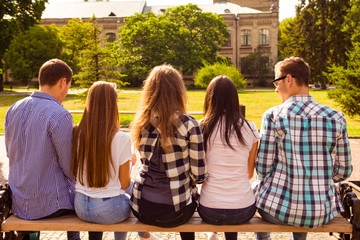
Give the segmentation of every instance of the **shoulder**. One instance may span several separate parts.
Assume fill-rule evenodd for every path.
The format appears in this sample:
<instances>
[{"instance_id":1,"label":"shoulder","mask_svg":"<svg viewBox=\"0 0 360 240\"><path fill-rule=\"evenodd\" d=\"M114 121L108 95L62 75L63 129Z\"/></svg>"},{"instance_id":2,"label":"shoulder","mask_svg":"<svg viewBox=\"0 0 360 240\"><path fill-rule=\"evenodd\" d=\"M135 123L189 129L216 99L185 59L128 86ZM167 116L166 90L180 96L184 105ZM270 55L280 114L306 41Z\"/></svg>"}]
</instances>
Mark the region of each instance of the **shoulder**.
<instances>
[{"instance_id":1,"label":"shoulder","mask_svg":"<svg viewBox=\"0 0 360 240\"><path fill-rule=\"evenodd\" d=\"M314 114L326 117L342 122L346 122L346 119L342 112L339 111L331 108L331 107L326 106L317 102L314 102L315 107L314 108L313 112Z\"/></svg>"},{"instance_id":2,"label":"shoulder","mask_svg":"<svg viewBox=\"0 0 360 240\"><path fill-rule=\"evenodd\" d=\"M197 126L199 126L199 121L197 120L193 117L189 115L185 114L184 113L182 122L187 125L192 127Z\"/></svg>"},{"instance_id":3,"label":"shoulder","mask_svg":"<svg viewBox=\"0 0 360 240\"><path fill-rule=\"evenodd\" d=\"M175 127L177 132L184 136L188 135L189 133L192 134L201 134L200 126L198 121L193 117L189 115L185 114L177 114L177 116L174 121L173 123Z\"/></svg>"},{"instance_id":4,"label":"shoulder","mask_svg":"<svg viewBox=\"0 0 360 240\"><path fill-rule=\"evenodd\" d=\"M264 112L263 117L264 118L272 118L276 116L284 109L285 105L283 104L279 105L278 105L270 108Z\"/></svg>"},{"instance_id":5,"label":"shoulder","mask_svg":"<svg viewBox=\"0 0 360 240\"><path fill-rule=\"evenodd\" d=\"M257 138L260 138L258 131L258 129L255 123L251 121L246 120L247 124L245 123L243 124L243 128L245 128L245 132L249 135L254 136Z\"/></svg>"},{"instance_id":6,"label":"shoulder","mask_svg":"<svg viewBox=\"0 0 360 240\"><path fill-rule=\"evenodd\" d=\"M128 134L122 131L118 131L114 136L113 141L128 142L130 142L130 138Z\"/></svg>"}]
</instances>

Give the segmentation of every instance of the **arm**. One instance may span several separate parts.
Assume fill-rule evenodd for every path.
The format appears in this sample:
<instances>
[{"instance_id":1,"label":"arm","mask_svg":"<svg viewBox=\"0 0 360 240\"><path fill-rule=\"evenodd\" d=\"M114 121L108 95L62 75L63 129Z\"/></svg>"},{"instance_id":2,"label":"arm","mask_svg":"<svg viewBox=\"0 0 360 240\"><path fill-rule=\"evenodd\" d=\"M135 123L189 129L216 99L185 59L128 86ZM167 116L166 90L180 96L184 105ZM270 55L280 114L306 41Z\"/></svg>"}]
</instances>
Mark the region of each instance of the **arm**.
<instances>
[{"instance_id":1,"label":"arm","mask_svg":"<svg viewBox=\"0 0 360 240\"><path fill-rule=\"evenodd\" d=\"M351 177L350 176L352 172L351 155L349 143L348 138L346 123L345 122L341 136L338 140L337 142L336 149L336 155L334 164L332 177L334 181L335 182L339 182L346 179L346 178Z\"/></svg>"},{"instance_id":2,"label":"arm","mask_svg":"<svg viewBox=\"0 0 360 240\"><path fill-rule=\"evenodd\" d=\"M257 170L258 180L263 180L267 174L271 171L275 156L276 152L275 129L275 124L273 118L273 114L271 113L265 112L263 116L261 129L260 134L261 137L258 152L257 160L255 164L256 170Z\"/></svg>"},{"instance_id":3,"label":"arm","mask_svg":"<svg viewBox=\"0 0 360 240\"><path fill-rule=\"evenodd\" d=\"M199 125L197 121L195 120L193 121L194 125L191 129L190 128L189 135L190 133L189 146L190 170L190 176L192 180L192 182L197 183L201 183L205 180L206 176L205 159L204 145L203 140L203 136Z\"/></svg>"},{"instance_id":4,"label":"arm","mask_svg":"<svg viewBox=\"0 0 360 240\"><path fill-rule=\"evenodd\" d=\"M122 189L125 190L129 187L131 178L130 177L130 160L126 162L119 167L119 177Z\"/></svg>"},{"instance_id":5,"label":"arm","mask_svg":"<svg viewBox=\"0 0 360 240\"><path fill-rule=\"evenodd\" d=\"M251 150L250 151L248 161L248 170L247 168L248 177L249 181L253 176L255 167L256 154L257 156L258 141L256 141L253 145Z\"/></svg>"},{"instance_id":6,"label":"arm","mask_svg":"<svg viewBox=\"0 0 360 240\"><path fill-rule=\"evenodd\" d=\"M71 170L72 152L72 146L73 124L73 119L70 113L68 113L62 116L64 117L59 118L58 122L54 129L53 129L51 137L53 145L57 153L59 165L63 172L66 177L70 180L72 180Z\"/></svg>"}]
</instances>

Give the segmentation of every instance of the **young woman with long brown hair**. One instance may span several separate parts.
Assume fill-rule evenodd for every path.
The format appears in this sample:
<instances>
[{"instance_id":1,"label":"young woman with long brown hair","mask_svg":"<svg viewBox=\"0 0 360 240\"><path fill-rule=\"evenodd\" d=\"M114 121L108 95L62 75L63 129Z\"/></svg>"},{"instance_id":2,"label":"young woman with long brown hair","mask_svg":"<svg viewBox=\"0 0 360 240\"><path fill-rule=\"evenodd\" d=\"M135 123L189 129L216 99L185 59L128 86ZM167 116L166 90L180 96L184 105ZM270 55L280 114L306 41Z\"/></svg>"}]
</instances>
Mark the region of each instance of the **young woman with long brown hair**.
<instances>
[{"instance_id":1,"label":"young woman with long brown hair","mask_svg":"<svg viewBox=\"0 0 360 240\"><path fill-rule=\"evenodd\" d=\"M131 134L132 142L139 151L142 165L142 169L134 184L130 204L135 216L144 223L164 227L174 227L189 221L196 208L196 204L191 195L191 185L197 183L202 183L205 178L205 172L203 138L198 122L192 117L186 114L186 103L187 99L185 86L180 73L169 65L164 64L153 69L145 81L139 110L131 126ZM194 233L180 233L182 239L194 239Z\"/></svg>"},{"instance_id":2,"label":"young woman with long brown hair","mask_svg":"<svg viewBox=\"0 0 360 240\"><path fill-rule=\"evenodd\" d=\"M129 198L124 191L130 186L130 167L129 160L132 157L130 139L128 135L120 130L119 117L118 113L116 84L100 81L95 83L90 87L83 116L79 124L74 127L73 141L72 174L76 181L75 210L78 216L83 220L90 222L105 224L111 224L123 221L128 218L130 213ZM102 233L100 232L89 232L89 239L102 239ZM127 232L115 232L115 240L126 239Z\"/></svg>"},{"instance_id":3,"label":"young woman with long brown hair","mask_svg":"<svg viewBox=\"0 0 360 240\"><path fill-rule=\"evenodd\" d=\"M233 82L226 76L221 75L214 78L210 83L206 92L204 106L204 117L200 124L204 137L208 177L202 187L201 191L198 211L204 222L216 225L235 225L244 223L250 220L256 211L254 195L250 185L249 180L253 176L259 136L256 125L246 119L241 115L237 90ZM237 239L237 233L225 233L226 240L230 240Z\"/></svg>"}]
</instances>

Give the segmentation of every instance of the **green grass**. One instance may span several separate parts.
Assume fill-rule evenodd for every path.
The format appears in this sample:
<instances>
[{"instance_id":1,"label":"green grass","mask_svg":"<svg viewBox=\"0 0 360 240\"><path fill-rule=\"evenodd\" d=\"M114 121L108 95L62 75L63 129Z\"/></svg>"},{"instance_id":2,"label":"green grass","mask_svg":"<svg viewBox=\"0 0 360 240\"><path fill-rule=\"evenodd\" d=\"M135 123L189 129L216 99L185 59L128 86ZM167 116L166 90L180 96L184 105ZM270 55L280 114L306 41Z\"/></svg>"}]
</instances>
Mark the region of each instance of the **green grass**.
<instances>
[{"instance_id":1,"label":"green grass","mask_svg":"<svg viewBox=\"0 0 360 240\"><path fill-rule=\"evenodd\" d=\"M240 104L246 105L246 119L253 121L259 129L261 125L261 119L264 112L271 107L281 104L280 98L276 92L272 91L239 91L239 96ZM137 108L141 93L138 91L121 90L119 94L118 104L119 110L128 111L135 111ZM24 95L17 95L13 96L5 95L0 95L0 134L4 134L4 126L5 112L14 102L25 97ZM203 111L203 103L205 95L205 91L201 90L196 91L188 91L188 111ZM69 94L64 100L63 104L66 109L73 110L83 110L85 105L85 96L81 95ZM328 98L327 91L316 91L314 90L309 93L315 98L315 100L327 106L341 111L341 108L332 100ZM360 119L351 118L347 116L348 130L349 136L360 136ZM120 123L127 126L133 119L134 115L130 114L122 114L120 117ZM75 123L79 123L81 119L81 114L73 114L74 120ZM196 116L197 119L201 119L203 116Z\"/></svg>"}]
</instances>

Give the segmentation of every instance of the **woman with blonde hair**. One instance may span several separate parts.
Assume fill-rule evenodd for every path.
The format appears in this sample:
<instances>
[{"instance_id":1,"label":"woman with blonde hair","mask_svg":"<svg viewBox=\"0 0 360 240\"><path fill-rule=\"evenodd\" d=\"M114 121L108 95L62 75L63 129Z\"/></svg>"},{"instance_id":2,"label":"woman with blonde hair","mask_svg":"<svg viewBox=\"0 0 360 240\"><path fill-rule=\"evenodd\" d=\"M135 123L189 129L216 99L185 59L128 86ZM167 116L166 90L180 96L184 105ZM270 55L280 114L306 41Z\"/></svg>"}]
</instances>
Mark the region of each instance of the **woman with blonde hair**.
<instances>
[{"instance_id":1,"label":"woman with blonde hair","mask_svg":"<svg viewBox=\"0 0 360 240\"><path fill-rule=\"evenodd\" d=\"M191 194L192 185L205 181L205 165L204 160L203 137L197 120L186 114L186 103L187 99L185 86L180 73L171 66L164 64L154 68L145 81L139 110L131 126L131 134L132 142L139 151L142 167L133 187L130 204L134 214L142 223L163 227L174 227L189 221L196 208L196 203ZM182 239L194 239L194 233L180 233Z\"/></svg>"},{"instance_id":2,"label":"woman with blonde hair","mask_svg":"<svg viewBox=\"0 0 360 240\"><path fill-rule=\"evenodd\" d=\"M83 116L79 124L74 127L73 142L72 167L72 174L76 181L75 210L80 219L85 221L104 224L111 224L120 222L128 218L130 213L129 196L124 192L130 186L130 166L129 161L132 157L130 139L128 135L120 130L119 117L118 113L116 85L108 82L98 81L90 87ZM89 239L102 239L102 232L89 232ZM115 232L115 240L126 239L127 232Z\"/></svg>"}]
</instances>

